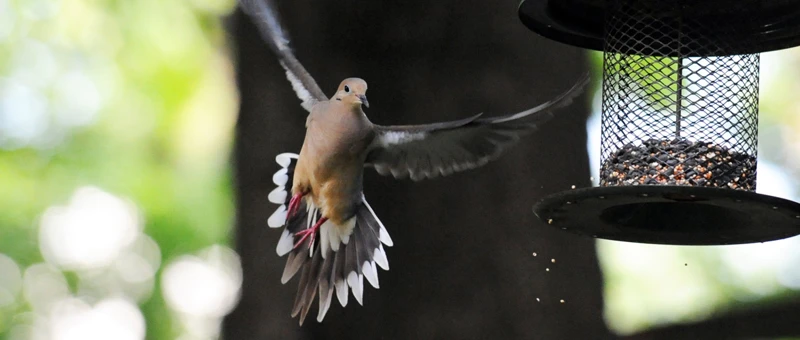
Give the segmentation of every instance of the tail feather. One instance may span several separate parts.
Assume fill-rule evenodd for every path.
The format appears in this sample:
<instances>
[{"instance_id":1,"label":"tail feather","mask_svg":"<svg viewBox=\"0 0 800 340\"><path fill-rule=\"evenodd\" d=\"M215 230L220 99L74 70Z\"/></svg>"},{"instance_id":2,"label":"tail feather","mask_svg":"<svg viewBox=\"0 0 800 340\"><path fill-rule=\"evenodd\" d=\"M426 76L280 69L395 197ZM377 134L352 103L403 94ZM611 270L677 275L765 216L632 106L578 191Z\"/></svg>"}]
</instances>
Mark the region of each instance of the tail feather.
<instances>
[{"instance_id":1,"label":"tail feather","mask_svg":"<svg viewBox=\"0 0 800 340\"><path fill-rule=\"evenodd\" d=\"M364 258L374 258L370 252L379 247L380 243L378 229L372 215L365 209L360 209L356 215L356 223L363 227L358 229L359 235L359 239L363 241L364 245L361 249L362 253L359 257Z\"/></svg>"},{"instance_id":2,"label":"tail feather","mask_svg":"<svg viewBox=\"0 0 800 340\"><path fill-rule=\"evenodd\" d=\"M380 244L377 249L374 252L373 258L378 265L383 269L387 271L389 270L389 266L387 257L383 248Z\"/></svg>"},{"instance_id":3,"label":"tail feather","mask_svg":"<svg viewBox=\"0 0 800 340\"><path fill-rule=\"evenodd\" d=\"M300 320L304 320L309 311L315 297L316 297L318 284L318 275L321 268L322 259L318 251L312 257L312 258L309 264L304 266L303 271L298 289L298 293L302 292L301 297L295 300L295 305L292 314L293 317L297 316L297 311L300 310ZM306 280L302 279L304 276Z\"/></svg>"},{"instance_id":4,"label":"tail feather","mask_svg":"<svg viewBox=\"0 0 800 340\"><path fill-rule=\"evenodd\" d=\"M373 269L376 268L373 264L373 262L365 261L362 266L362 271L363 275L372 286L377 289L379 288L379 283L377 275L377 270Z\"/></svg>"},{"instance_id":5,"label":"tail feather","mask_svg":"<svg viewBox=\"0 0 800 340\"><path fill-rule=\"evenodd\" d=\"M302 252L294 252L290 253L287 259L281 279L281 283L284 284L290 280L299 271L306 260L304 257L306 257L305 254L308 250L308 243L305 243L299 246Z\"/></svg>"},{"instance_id":6,"label":"tail feather","mask_svg":"<svg viewBox=\"0 0 800 340\"><path fill-rule=\"evenodd\" d=\"M358 253L358 249L359 245L357 241L347 245L346 261L344 267L347 272L346 276L348 285L350 288L357 302L361 305L363 305L363 284L361 272L361 268Z\"/></svg>"},{"instance_id":7,"label":"tail feather","mask_svg":"<svg viewBox=\"0 0 800 340\"><path fill-rule=\"evenodd\" d=\"M365 219L370 225L373 225L373 230L376 226L378 229L378 233L380 241L384 244L390 247L393 246L393 242L383 224L379 219L365 199L362 200L363 206L369 212Z\"/></svg>"},{"instance_id":8,"label":"tail feather","mask_svg":"<svg viewBox=\"0 0 800 340\"><path fill-rule=\"evenodd\" d=\"M330 306L332 300L334 284L331 279L332 275L335 258L335 254L330 254L334 256L327 256L324 260L318 277L319 287L319 303L317 321L321 322Z\"/></svg>"},{"instance_id":9,"label":"tail feather","mask_svg":"<svg viewBox=\"0 0 800 340\"><path fill-rule=\"evenodd\" d=\"M291 252L294 246L294 236L290 233L288 229L284 229L277 244L276 249L277 254L280 256L286 255L287 253Z\"/></svg>"},{"instance_id":10,"label":"tail feather","mask_svg":"<svg viewBox=\"0 0 800 340\"><path fill-rule=\"evenodd\" d=\"M348 289L345 280L345 275L344 266L345 260L344 249L336 253L335 260L332 272L332 281L335 286L337 298L339 301L341 306L345 307L348 302Z\"/></svg>"},{"instance_id":11,"label":"tail feather","mask_svg":"<svg viewBox=\"0 0 800 340\"><path fill-rule=\"evenodd\" d=\"M268 218L268 226L271 228L278 228L284 225L286 219L287 211L286 205L282 205Z\"/></svg>"},{"instance_id":12,"label":"tail feather","mask_svg":"<svg viewBox=\"0 0 800 340\"><path fill-rule=\"evenodd\" d=\"M295 248L294 244L300 240L295 234L309 228L322 217L318 208L305 199L301 201L297 214L287 219L286 212L291 196L292 181L298 155L286 153L277 156L276 161L282 168L273 177L273 181L278 187L269 194L269 201L280 205L268 221L271 228L285 227L276 249L279 256L288 255L281 279L282 284L287 282L300 273L297 293L291 315L298 316L301 326L317 294L319 303L317 321L321 322L329 309L335 294L342 307L347 305L350 290L357 302L363 304L363 288L365 278L374 288L379 288L377 267L388 270L388 263L383 245L392 246L392 241L387 231L363 197L351 221L354 225L351 234L343 235L338 231L351 229L338 227L329 222L324 223L317 234L313 243L307 239Z\"/></svg>"}]
</instances>

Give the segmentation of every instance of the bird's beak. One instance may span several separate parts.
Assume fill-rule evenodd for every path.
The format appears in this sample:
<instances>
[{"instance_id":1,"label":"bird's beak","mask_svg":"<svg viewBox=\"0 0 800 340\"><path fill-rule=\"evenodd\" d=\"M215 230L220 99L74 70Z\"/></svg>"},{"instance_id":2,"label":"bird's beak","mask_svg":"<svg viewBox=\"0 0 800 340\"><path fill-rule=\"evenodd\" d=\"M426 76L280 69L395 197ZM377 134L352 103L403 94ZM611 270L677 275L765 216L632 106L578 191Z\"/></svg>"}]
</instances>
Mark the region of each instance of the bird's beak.
<instances>
[{"instance_id":1,"label":"bird's beak","mask_svg":"<svg viewBox=\"0 0 800 340\"><path fill-rule=\"evenodd\" d=\"M360 95L357 95L358 99L362 102L362 104L368 108L369 108L369 103L367 99L366 95L362 94L358 94Z\"/></svg>"}]
</instances>

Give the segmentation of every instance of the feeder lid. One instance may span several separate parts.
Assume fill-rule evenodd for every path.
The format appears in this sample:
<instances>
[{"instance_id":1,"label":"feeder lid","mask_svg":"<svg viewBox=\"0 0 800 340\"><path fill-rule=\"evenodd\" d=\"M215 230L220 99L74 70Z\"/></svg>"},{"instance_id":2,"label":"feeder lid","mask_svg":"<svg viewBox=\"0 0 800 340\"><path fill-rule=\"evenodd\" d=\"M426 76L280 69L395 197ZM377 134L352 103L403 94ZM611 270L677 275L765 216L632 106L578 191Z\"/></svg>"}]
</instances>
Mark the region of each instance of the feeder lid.
<instances>
[{"instance_id":1,"label":"feeder lid","mask_svg":"<svg viewBox=\"0 0 800 340\"><path fill-rule=\"evenodd\" d=\"M643 243L680 245L719 245L764 242L786 238L800 234L800 204L784 199L741 190L701 187L648 185L641 186L597 187L569 190L546 197L534 207L534 213L548 225L567 231L596 238Z\"/></svg>"},{"instance_id":2,"label":"feeder lid","mask_svg":"<svg viewBox=\"0 0 800 340\"><path fill-rule=\"evenodd\" d=\"M670 16L675 17L678 11L687 22L703 23L703 45L723 47L723 54L701 51L690 51L683 55L728 55L756 53L787 48L800 45L800 21L796 18L800 10L800 0L775 0L765 1L743 0L698 0L684 1L682 5L673 0L635 0L640 2L655 3L662 7L675 3L676 11L659 13L662 17ZM611 0L522 0L518 12L521 22L531 30L547 38L574 46L602 51L604 47L604 30L606 14L610 5L616 2ZM674 39L668 35L650 35L639 37L632 35L632 39L646 38L659 40L658 45L668 46ZM649 26L645 29L658 29L657 27ZM651 21L643 25L652 25Z\"/></svg>"}]
</instances>

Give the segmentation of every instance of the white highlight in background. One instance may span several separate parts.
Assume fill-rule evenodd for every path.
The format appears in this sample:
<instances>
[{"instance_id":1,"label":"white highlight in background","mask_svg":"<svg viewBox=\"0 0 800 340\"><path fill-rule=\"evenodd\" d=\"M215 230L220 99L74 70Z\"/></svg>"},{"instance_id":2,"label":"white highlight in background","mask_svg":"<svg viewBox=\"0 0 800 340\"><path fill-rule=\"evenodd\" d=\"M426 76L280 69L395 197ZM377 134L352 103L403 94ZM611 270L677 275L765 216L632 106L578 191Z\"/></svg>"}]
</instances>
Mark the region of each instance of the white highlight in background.
<instances>
[{"instance_id":1,"label":"white highlight in background","mask_svg":"<svg viewBox=\"0 0 800 340\"><path fill-rule=\"evenodd\" d=\"M0 253L0 308L10 305L14 303L22 287L22 274L20 268L15 261L6 255ZM2 331L2 325L0 325L0 331Z\"/></svg>"},{"instance_id":2,"label":"white highlight in background","mask_svg":"<svg viewBox=\"0 0 800 340\"><path fill-rule=\"evenodd\" d=\"M47 312L55 302L69 296L70 294L66 279L60 271L49 264L40 263L30 266L25 270L23 278L23 293L25 298L34 310L38 312Z\"/></svg>"},{"instance_id":3,"label":"white highlight in background","mask_svg":"<svg viewBox=\"0 0 800 340\"><path fill-rule=\"evenodd\" d=\"M166 301L171 308L184 314L202 317L222 317L232 310L238 300L238 296L241 284L241 269L238 255L229 248L221 246L212 246L199 256L183 256L175 260L164 268L162 280L162 287Z\"/></svg>"},{"instance_id":4,"label":"white highlight in background","mask_svg":"<svg viewBox=\"0 0 800 340\"><path fill-rule=\"evenodd\" d=\"M74 298L60 300L54 307L49 315L49 339L56 340L139 340L145 338L145 319L136 305L126 300L113 298L102 300L93 307L81 300Z\"/></svg>"},{"instance_id":5,"label":"white highlight in background","mask_svg":"<svg viewBox=\"0 0 800 340\"><path fill-rule=\"evenodd\" d=\"M182 256L166 266L162 274L162 289L164 297L169 307L176 312L178 318L183 325L184 334L183 338L214 338L219 335L222 317L232 311L238 301L242 280L241 267L239 257L234 251L227 247L215 245L210 247L203 251L197 256Z\"/></svg>"},{"instance_id":6,"label":"white highlight in background","mask_svg":"<svg viewBox=\"0 0 800 340\"><path fill-rule=\"evenodd\" d=\"M139 220L134 205L97 188L85 187L76 191L67 206L55 206L48 209L43 215L40 227L40 245L42 253L48 262L67 270L100 268L110 265L124 249L136 240L139 233Z\"/></svg>"}]
</instances>

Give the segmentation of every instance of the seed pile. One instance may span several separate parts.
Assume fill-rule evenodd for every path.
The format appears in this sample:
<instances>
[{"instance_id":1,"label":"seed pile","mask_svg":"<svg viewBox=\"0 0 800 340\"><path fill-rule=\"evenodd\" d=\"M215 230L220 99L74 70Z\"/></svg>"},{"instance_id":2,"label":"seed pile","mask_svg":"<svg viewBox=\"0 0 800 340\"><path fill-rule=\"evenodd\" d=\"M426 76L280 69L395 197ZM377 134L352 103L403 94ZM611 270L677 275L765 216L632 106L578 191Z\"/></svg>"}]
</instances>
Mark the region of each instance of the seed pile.
<instances>
[{"instance_id":1,"label":"seed pile","mask_svg":"<svg viewBox=\"0 0 800 340\"><path fill-rule=\"evenodd\" d=\"M756 158L748 154L737 152L716 144L699 141L693 142L683 139L667 141L650 139L639 145L628 144L610 156L601 166L601 186L637 185L677 185L707 187L718 187L754 191L756 184Z\"/></svg>"}]
</instances>

